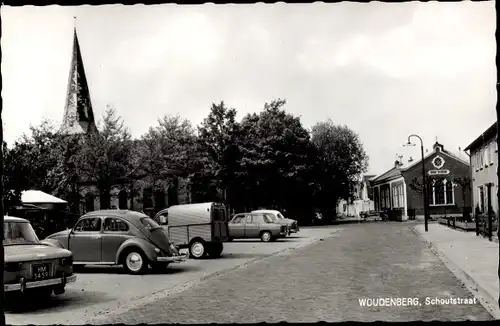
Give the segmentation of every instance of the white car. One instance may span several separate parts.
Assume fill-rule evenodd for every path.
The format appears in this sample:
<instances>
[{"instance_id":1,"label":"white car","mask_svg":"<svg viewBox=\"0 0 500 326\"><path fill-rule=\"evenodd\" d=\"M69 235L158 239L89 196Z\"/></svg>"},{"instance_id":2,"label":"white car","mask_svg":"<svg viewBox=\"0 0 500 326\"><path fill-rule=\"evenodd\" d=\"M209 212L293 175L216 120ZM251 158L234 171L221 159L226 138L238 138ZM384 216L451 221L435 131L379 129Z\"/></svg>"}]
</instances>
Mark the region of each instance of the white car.
<instances>
[{"instance_id":1,"label":"white car","mask_svg":"<svg viewBox=\"0 0 500 326\"><path fill-rule=\"evenodd\" d=\"M263 209L259 210L255 210L250 213L265 213L273 215L280 223L280 224L287 225L288 227L288 236L292 233L296 233L299 231L299 227L297 221L292 219L285 218L281 212L277 210L272 210Z\"/></svg>"}]
</instances>

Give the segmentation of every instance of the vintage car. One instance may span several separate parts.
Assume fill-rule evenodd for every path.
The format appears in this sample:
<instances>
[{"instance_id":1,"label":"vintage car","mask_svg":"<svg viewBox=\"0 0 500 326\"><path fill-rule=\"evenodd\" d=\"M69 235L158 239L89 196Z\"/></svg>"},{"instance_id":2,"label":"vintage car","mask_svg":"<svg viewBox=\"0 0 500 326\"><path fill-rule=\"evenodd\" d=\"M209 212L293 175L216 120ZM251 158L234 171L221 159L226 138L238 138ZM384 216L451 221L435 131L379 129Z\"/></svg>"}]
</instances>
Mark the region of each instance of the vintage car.
<instances>
[{"instance_id":1,"label":"vintage car","mask_svg":"<svg viewBox=\"0 0 500 326\"><path fill-rule=\"evenodd\" d=\"M281 212L277 210L272 210L263 209L259 210L255 210L250 213L265 213L270 214L277 218L281 224L287 225L288 227L288 236L292 233L296 233L299 231L299 227L297 221L292 219L285 218Z\"/></svg>"},{"instance_id":2,"label":"vintage car","mask_svg":"<svg viewBox=\"0 0 500 326\"><path fill-rule=\"evenodd\" d=\"M4 290L7 295L16 293L21 294L35 293L49 296L53 293L57 295L64 293L66 284L72 282L76 282L76 276L73 272L72 257L72 253L68 250L57 248L41 243L28 220L20 218L8 216L4 216L4 235L3 242L5 254L4 276Z\"/></svg>"},{"instance_id":3,"label":"vintage car","mask_svg":"<svg viewBox=\"0 0 500 326\"><path fill-rule=\"evenodd\" d=\"M131 274L141 274L147 271L148 265L155 269L163 269L171 263L184 262L188 256L179 253L178 249L169 239L165 231L156 222L146 215L138 212L127 210L102 210L87 213L80 218L72 229L58 232L47 237L43 242L72 251L75 268L87 265L122 265Z\"/></svg>"},{"instance_id":4,"label":"vintage car","mask_svg":"<svg viewBox=\"0 0 500 326\"><path fill-rule=\"evenodd\" d=\"M154 220L164 227L169 237L175 245L182 249L188 248L190 257L197 259L208 257L215 258L219 258L223 250L223 242L228 240L229 236L227 215L225 206L221 203L209 202L202 203L179 205L173 205L166 209L160 211L155 215Z\"/></svg>"},{"instance_id":5,"label":"vintage car","mask_svg":"<svg viewBox=\"0 0 500 326\"><path fill-rule=\"evenodd\" d=\"M282 238L286 236L287 232L287 226L278 222L271 214L263 213L241 213L235 215L229 223L229 228L230 240L245 238L259 238L264 242L274 241L278 238Z\"/></svg>"}]
</instances>

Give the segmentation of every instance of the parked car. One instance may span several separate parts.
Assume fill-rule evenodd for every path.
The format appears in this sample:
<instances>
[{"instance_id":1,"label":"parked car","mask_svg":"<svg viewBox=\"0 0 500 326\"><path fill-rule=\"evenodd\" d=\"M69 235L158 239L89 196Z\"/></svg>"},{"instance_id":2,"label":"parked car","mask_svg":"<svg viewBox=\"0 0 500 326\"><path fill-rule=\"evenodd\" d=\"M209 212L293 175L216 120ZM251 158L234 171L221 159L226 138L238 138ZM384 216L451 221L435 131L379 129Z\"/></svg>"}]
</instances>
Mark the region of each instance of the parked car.
<instances>
[{"instance_id":1,"label":"parked car","mask_svg":"<svg viewBox=\"0 0 500 326\"><path fill-rule=\"evenodd\" d=\"M160 211L155 215L154 220L164 227L169 237L175 245L182 249L188 247L190 256L196 259L207 257L218 258L223 251L223 242L228 241L229 234L228 225L228 220L225 205L221 203L209 202L203 203L180 205L175 205Z\"/></svg>"},{"instance_id":2,"label":"parked car","mask_svg":"<svg viewBox=\"0 0 500 326\"><path fill-rule=\"evenodd\" d=\"M296 233L299 231L299 227L297 221L293 219L291 219L285 218L281 212L277 210L272 210L263 209L259 210L255 210L250 213L265 213L270 214L277 218L281 224L286 225L287 225L288 229L288 236L292 233Z\"/></svg>"},{"instance_id":3,"label":"parked car","mask_svg":"<svg viewBox=\"0 0 500 326\"><path fill-rule=\"evenodd\" d=\"M229 230L230 240L245 238L259 238L264 242L274 241L278 238L286 237L288 229L286 225L279 223L278 219L267 213L241 213L235 215L229 223Z\"/></svg>"},{"instance_id":4,"label":"parked car","mask_svg":"<svg viewBox=\"0 0 500 326\"><path fill-rule=\"evenodd\" d=\"M148 269L148 265L155 269L164 269L171 263L185 262L187 256L179 253L178 249L169 239L166 233L156 222L146 215L138 212L127 210L102 210L87 213L80 218L72 229L55 233L46 238L44 242L51 245L67 249L72 251L75 266L94 265L122 265L131 274L142 274Z\"/></svg>"},{"instance_id":5,"label":"parked car","mask_svg":"<svg viewBox=\"0 0 500 326\"><path fill-rule=\"evenodd\" d=\"M58 295L64 293L66 284L76 281L76 276L73 272L72 252L64 249L51 247L40 242L40 241L28 220L9 216L4 216L4 237L3 242L5 254L4 276L4 289L6 294L17 293L25 293L34 292L48 296L54 294Z\"/></svg>"}]
</instances>

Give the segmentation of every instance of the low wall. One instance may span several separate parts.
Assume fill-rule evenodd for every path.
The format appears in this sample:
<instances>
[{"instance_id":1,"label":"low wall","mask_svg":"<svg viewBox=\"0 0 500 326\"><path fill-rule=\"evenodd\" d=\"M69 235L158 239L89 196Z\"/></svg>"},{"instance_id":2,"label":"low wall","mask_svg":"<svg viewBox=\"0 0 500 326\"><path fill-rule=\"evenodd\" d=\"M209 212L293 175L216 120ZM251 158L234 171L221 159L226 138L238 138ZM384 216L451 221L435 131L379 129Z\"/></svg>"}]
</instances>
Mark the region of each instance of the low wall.
<instances>
[{"instance_id":1,"label":"low wall","mask_svg":"<svg viewBox=\"0 0 500 326\"><path fill-rule=\"evenodd\" d=\"M474 231L476 230L476 226L475 222L461 222L455 221L455 228L461 229L467 231ZM448 226L448 220L444 218L439 218L437 223ZM450 219L449 225L452 229L453 227L453 219Z\"/></svg>"}]
</instances>

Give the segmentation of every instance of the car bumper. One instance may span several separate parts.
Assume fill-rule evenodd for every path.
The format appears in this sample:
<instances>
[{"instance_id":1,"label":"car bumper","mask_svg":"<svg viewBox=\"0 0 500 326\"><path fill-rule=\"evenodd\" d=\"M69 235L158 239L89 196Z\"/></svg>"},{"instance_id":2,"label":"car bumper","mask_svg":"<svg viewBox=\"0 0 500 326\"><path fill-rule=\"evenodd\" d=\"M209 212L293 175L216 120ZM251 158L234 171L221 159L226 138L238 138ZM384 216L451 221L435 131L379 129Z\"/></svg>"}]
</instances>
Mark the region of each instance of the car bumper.
<instances>
[{"instance_id":1,"label":"car bumper","mask_svg":"<svg viewBox=\"0 0 500 326\"><path fill-rule=\"evenodd\" d=\"M177 263L185 261L187 259L187 255L185 254L181 254L177 256L161 257L157 257L157 261L160 262Z\"/></svg>"},{"instance_id":2,"label":"car bumper","mask_svg":"<svg viewBox=\"0 0 500 326\"><path fill-rule=\"evenodd\" d=\"M71 275L65 278L64 277L48 279L47 280L35 281L25 282L21 281L20 283L10 284L4 284L4 292L19 291L24 291L24 289L28 289L45 287L49 286L62 285L75 282L77 278L76 274Z\"/></svg>"}]
</instances>

